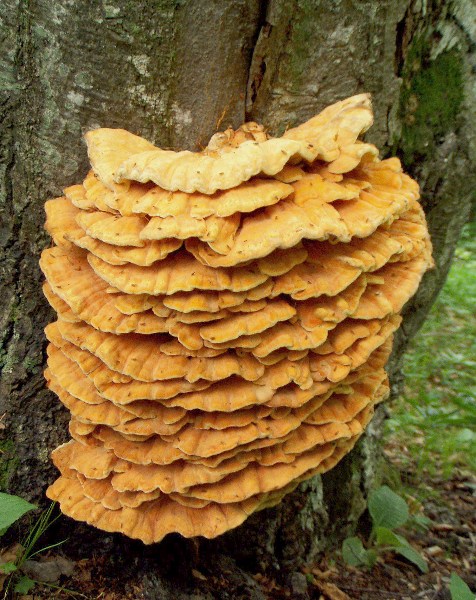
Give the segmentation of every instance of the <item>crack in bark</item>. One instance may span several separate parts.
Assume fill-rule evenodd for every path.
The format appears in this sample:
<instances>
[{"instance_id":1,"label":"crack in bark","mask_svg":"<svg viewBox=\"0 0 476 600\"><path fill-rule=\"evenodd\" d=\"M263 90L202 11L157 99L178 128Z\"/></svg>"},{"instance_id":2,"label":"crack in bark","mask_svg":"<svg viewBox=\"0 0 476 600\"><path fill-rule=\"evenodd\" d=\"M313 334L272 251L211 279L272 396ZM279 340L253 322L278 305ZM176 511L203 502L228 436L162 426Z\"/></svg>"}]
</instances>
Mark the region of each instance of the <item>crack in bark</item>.
<instances>
[{"instance_id":1,"label":"crack in bark","mask_svg":"<svg viewBox=\"0 0 476 600\"><path fill-rule=\"evenodd\" d=\"M269 8L272 0L264 0L259 3L260 11L257 27L257 33L253 44L253 48L251 54L251 59L248 71L248 76L245 100L245 120L249 120L253 105L258 93L259 88L266 72L266 54L259 55L258 51L261 45L262 39L269 36L273 27L267 20Z\"/></svg>"},{"instance_id":2,"label":"crack in bark","mask_svg":"<svg viewBox=\"0 0 476 600\"><path fill-rule=\"evenodd\" d=\"M407 34L409 22L412 17L412 12L411 10L413 3L410 3L402 19L396 24L396 37L395 54L394 71L397 77L401 77L404 64L404 56L408 43Z\"/></svg>"}]
</instances>

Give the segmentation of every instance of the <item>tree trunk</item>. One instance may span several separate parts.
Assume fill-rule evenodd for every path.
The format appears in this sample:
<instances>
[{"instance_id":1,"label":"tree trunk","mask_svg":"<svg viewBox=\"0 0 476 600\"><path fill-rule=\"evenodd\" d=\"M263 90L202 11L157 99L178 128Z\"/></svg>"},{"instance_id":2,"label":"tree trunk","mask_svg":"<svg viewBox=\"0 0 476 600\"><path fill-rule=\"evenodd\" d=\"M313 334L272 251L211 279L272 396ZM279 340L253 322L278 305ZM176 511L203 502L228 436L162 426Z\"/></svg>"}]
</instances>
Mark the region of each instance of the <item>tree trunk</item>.
<instances>
[{"instance_id":1,"label":"tree trunk","mask_svg":"<svg viewBox=\"0 0 476 600\"><path fill-rule=\"evenodd\" d=\"M3 0L0 10L1 43L0 74L1 155L0 172L1 245L0 365L2 369L0 408L0 487L31 499L42 499L45 486L56 478L48 453L67 438L68 413L44 386L42 371L45 355L44 326L54 318L42 294L38 257L49 241L44 231L43 201L60 194L63 187L83 180L88 165L82 134L91 127L125 127L162 147L198 149L217 129L251 120L264 123L274 135L312 116L328 104L363 91L372 92L376 119L368 138L382 149L382 154L399 154L407 171L419 181L433 239L436 268L428 274L408 309L390 367L396 383L405 345L420 326L446 276L458 236L468 214L475 184L476 126L474 55L476 9L470 0L387 1L260 0L93 0ZM352 531L364 509L366 492L378 482L381 453L379 439L384 413L380 408L367 433L350 456L329 474L305 483L278 506L253 516L246 524L215 541L195 543L173 536L146 552L141 544L103 533L65 519L63 525L81 553L89 544L113 556L117 568L144 586L144 598L186 598L195 586L196 599L204 597L211 583L192 579L190 567L205 562L216 581L225 574L228 587L213 598L262 598L259 588L249 574L266 567L288 573ZM188 575L175 584L171 573L186 563Z\"/></svg>"}]
</instances>

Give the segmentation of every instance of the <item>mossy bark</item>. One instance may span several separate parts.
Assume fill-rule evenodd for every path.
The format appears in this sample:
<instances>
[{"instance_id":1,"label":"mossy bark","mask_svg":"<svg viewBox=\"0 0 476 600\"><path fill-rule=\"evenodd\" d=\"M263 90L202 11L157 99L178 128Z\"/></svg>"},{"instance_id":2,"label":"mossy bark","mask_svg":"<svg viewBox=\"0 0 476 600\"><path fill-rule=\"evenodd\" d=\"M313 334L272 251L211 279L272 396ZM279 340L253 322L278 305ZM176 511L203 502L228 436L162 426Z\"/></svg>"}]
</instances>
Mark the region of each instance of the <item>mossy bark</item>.
<instances>
[{"instance_id":1,"label":"mossy bark","mask_svg":"<svg viewBox=\"0 0 476 600\"><path fill-rule=\"evenodd\" d=\"M395 383L407 340L417 331L445 278L460 231L468 215L475 188L476 116L474 61L475 9L471 0L392 1L256 0L147 0L71 1L4 0L0 9L1 52L0 57L0 195L2 255L0 293L0 363L2 370L0 407L2 486L27 498L41 500L46 485L56 477L47 454L67 437L68 414L44 387L42 372L45 356L43 326L54 317L42 296L38 256L49 241L43 230L43 201L60 193L63 186L82 180L88 166L81 133L94 126L125 127L164 147L198 148L217 128L240 124L246 119L262 121L274 134L311 116L328 104L364 90L373 93L376 122L369 136L387 154L398 153L408 171L419 180L435 249L436 268L428 274L407 311L391 365ZM268 566L288 573L353 530L364 508L366 492L379 480L380 435L382 410L354 452L329 474L306 483L278 507L253 516L245 525L216 541L197 544L172 538L145 554L143 565L130 576L145 583L145 597L186 597L193 588L208 590L209 583L183 577L179 589L162 577L176 567L164 558L177 551L189 559L187 569L205 560L210 573L220 574L235 569L230 597L239 598L240 584L248 597L262 597L257 585L245 574ZM140 545L65 521L64 527L101 551L122 554L114 559L124 566L144 555ZM162 570L154 571L161 560Z\"/></svg>"}]
</instances>

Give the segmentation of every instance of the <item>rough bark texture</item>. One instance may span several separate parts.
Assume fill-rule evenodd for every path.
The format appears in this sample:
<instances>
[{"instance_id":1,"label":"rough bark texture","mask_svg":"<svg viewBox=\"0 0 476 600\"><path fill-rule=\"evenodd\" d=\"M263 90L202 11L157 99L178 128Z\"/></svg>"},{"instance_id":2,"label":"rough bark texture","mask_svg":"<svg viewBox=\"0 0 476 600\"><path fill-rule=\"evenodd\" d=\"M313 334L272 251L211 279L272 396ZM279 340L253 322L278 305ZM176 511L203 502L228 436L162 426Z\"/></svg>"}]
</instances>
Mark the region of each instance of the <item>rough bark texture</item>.
<instances>
[{"instance_id":1,"label":"rough bark texture","mask_svg":"<svg viewBox=\"0 0 476 600\"><path fill-rule=\"evenodd\" d=\"M260 0L94 0L3 0L0 10L0 195L2 260L0 264L0 364L2 371L0 406L0 487L38 501L55 474L48 460L49 451L67 438L67 413L43 385L44 340L42 329L53 316L42 296L38 255L49 242L43 230L43 202L85 175L87 161L81 133L94 126L125 127L162 146L196 148L220 127L241 124L245 118L263 122L274 134L309 117L328 104L364 90L373 93L376 123L368 138L383 148L383 154L398 153L408 171L419 180L435 248L436 269L428 274L407 312L391 366L395 382L406 342L417 331L444 280L475 189L476 124L475 30L476 10L471 0L384 1ZM81 543L76 550L79 556L88 546L114 556L114 566L144 586L144 598L189 598L195 588L195 598L262 598L262 593L248 574L266 566L288 573L353 530L364 508L366 492L378 481L380 453L378 441L383 414L381 410L354 452L329 474L306 483L277 507L254 516L245 525L215 541L195 543L173 537L144 553L142 545L65 521L63 527ZM190 569L199 565L210 574L208 583L193 579ZM225 590L209 591L224 573L228 582ZM185 567L188 574L175 582L174 574Z\"/></svg>"}]
</instances>

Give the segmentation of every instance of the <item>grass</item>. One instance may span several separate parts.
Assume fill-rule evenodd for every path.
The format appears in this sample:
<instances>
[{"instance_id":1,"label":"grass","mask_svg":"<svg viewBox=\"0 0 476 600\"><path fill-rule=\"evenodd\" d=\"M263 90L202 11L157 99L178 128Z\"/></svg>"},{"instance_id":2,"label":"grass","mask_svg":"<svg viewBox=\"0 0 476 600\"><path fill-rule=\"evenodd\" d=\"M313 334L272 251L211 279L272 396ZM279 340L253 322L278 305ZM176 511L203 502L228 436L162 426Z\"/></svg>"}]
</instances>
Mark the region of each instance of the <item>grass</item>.
<instances>
[{"instance_id":1,"label":"grass","mask_svg":"<svg viewBox=\"0 0 476 600\"><path fill-rule=\"evenodd\" d=\"M404 367L406 382L404 395L393 404L391 417L387 423L386 435L389 442L396 440L408 450L407 460L430 475L450 476L456 467L465 471L476 472L476 322L475 313L476 285L476 220L465 227L447 280L423 327L412 343L407 354Z\"/></svg>"},{"instance_id":2,"label":"grass","mask_svg":"<svg viewBox=\"0 0 476 600\"><path fill-rule=\"evenodd\" d=\"M6 563L9 568L6 572L9 576L6 580L3 591L3 600L6 600L18 593L26 594L37 584L46 585L49 587L60 587L46 583L38 582L31 579L27 576L21 574L21 569L26 560L30 560L40 554L48 551L64 543L65 540L44 547L38 550L35 549L39 540L43 535L60 516L53 517L55 504L53 501L48 508L44 510L34 522L30 524L26 537L18 546L18 553L15 562ZM9 497L18 501L23 502L20 498L13 496Z\"/></svg>"}]
</instances>

